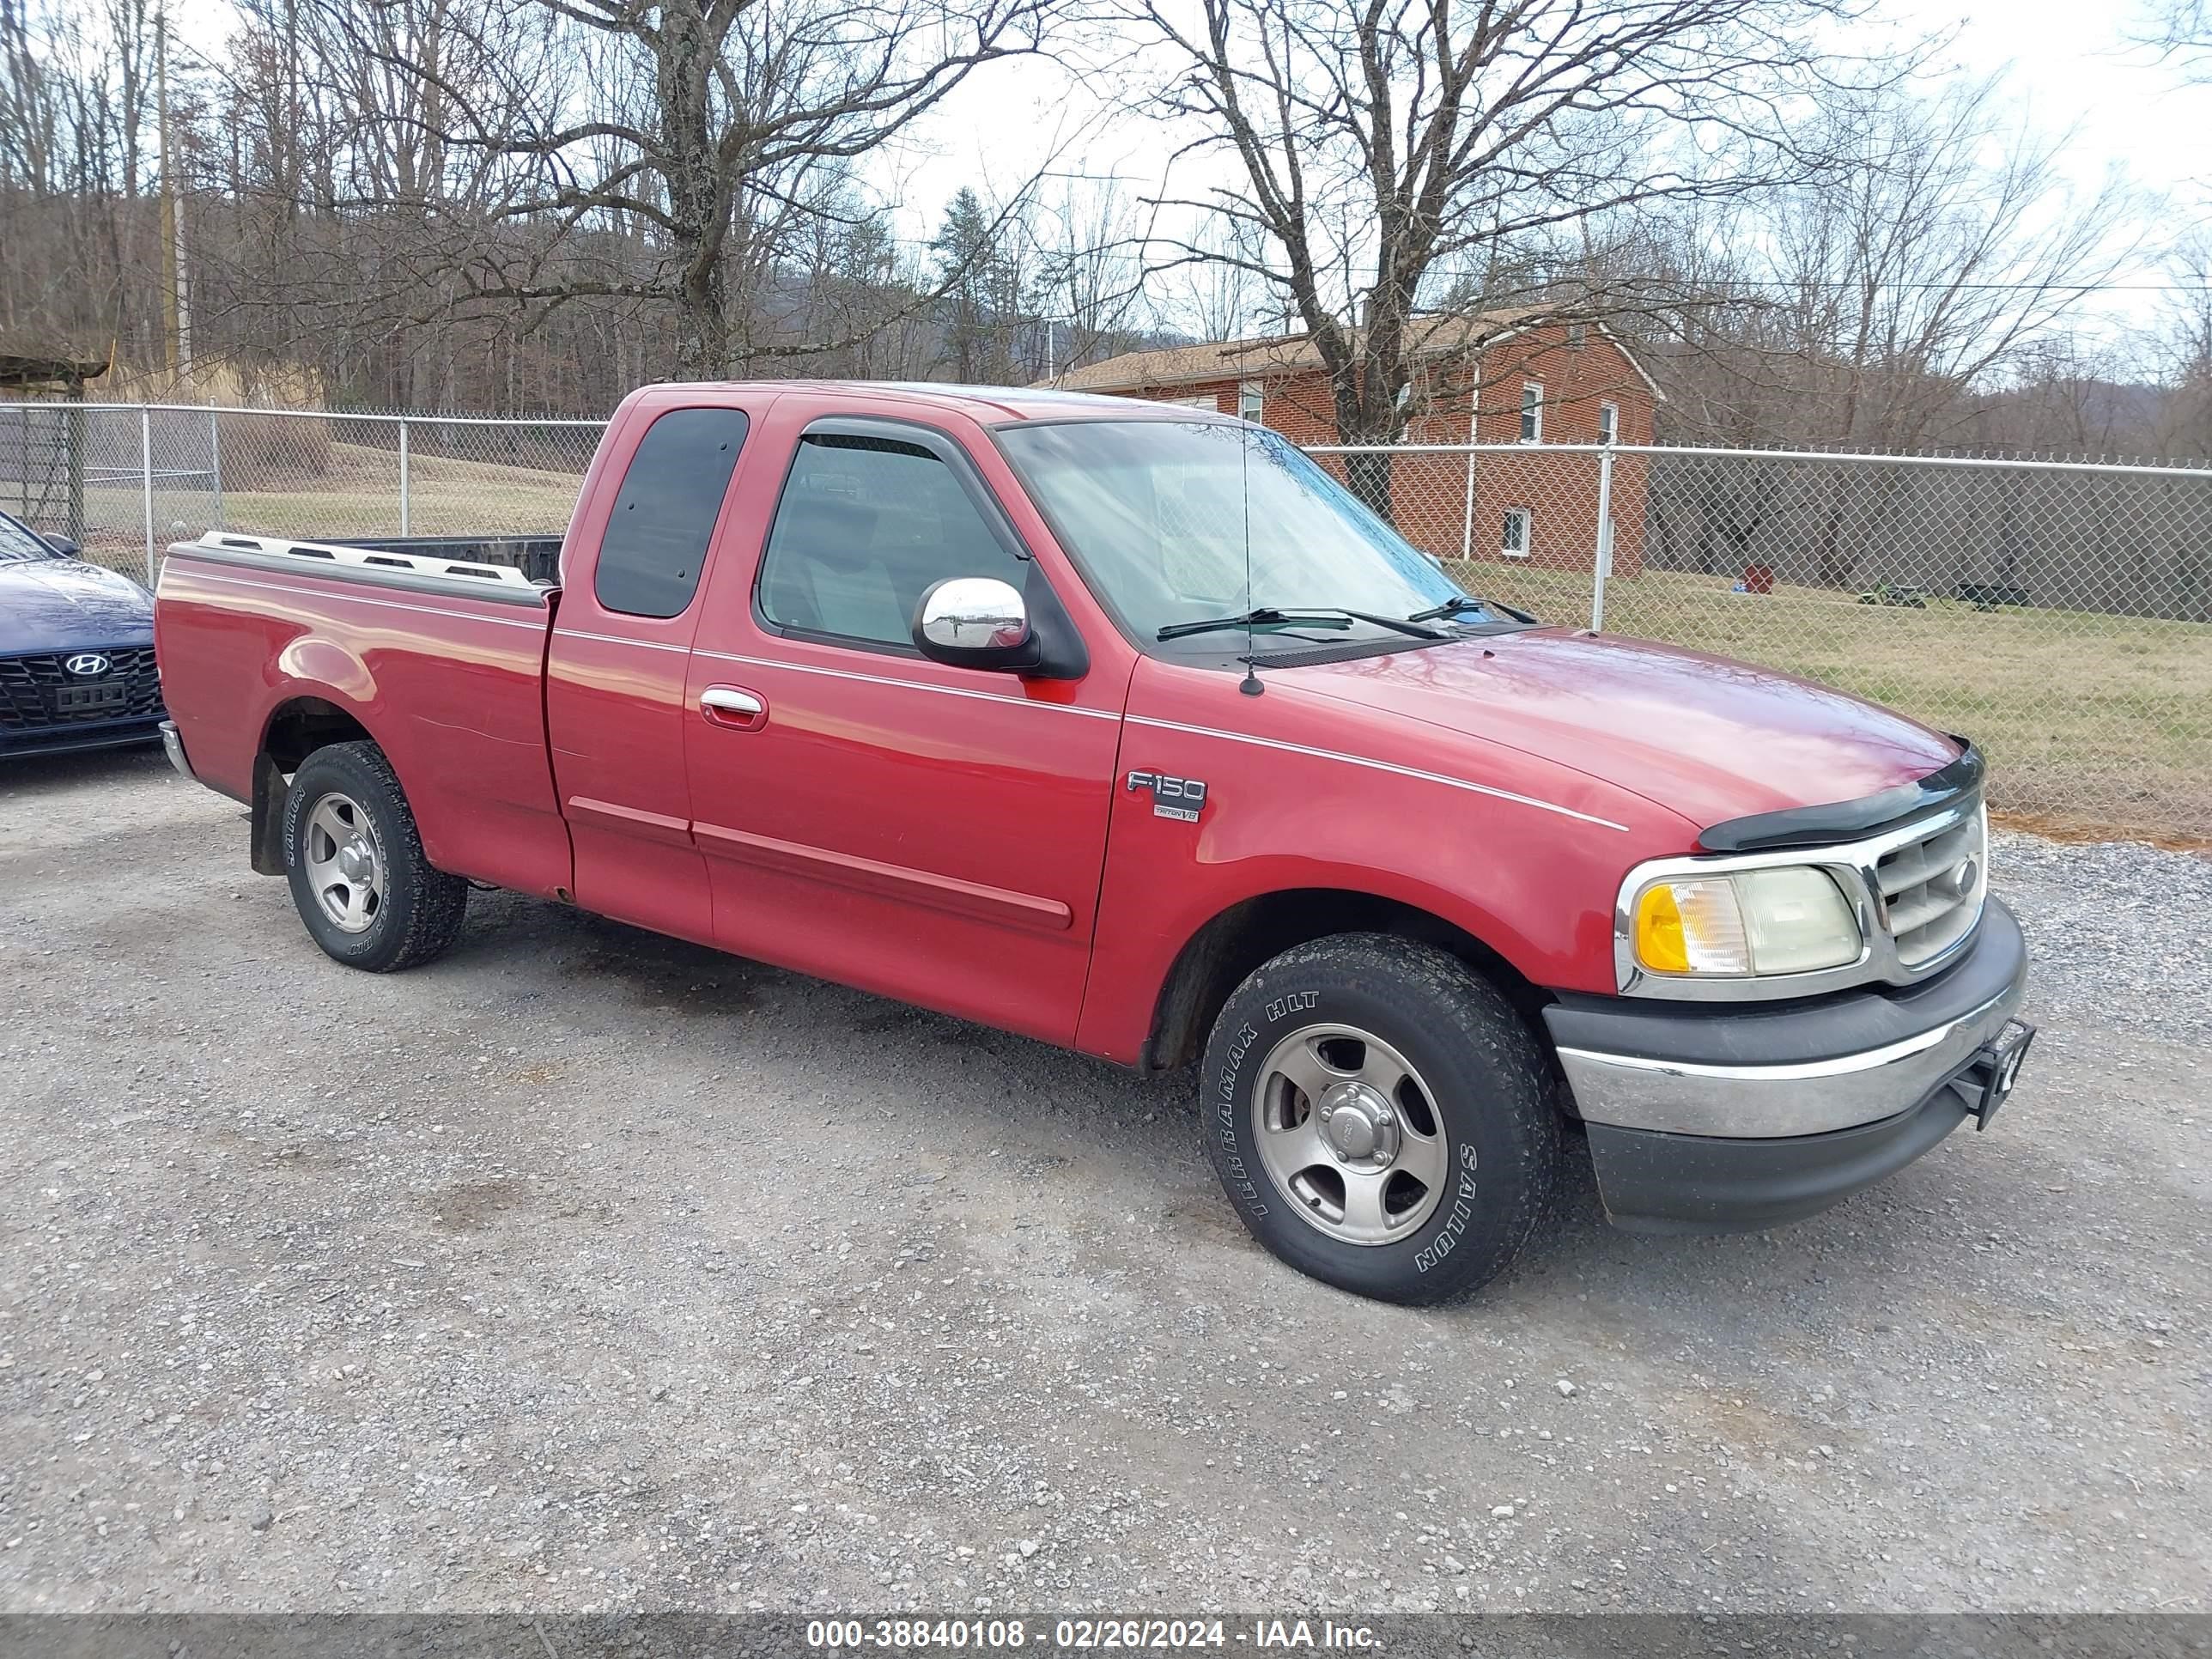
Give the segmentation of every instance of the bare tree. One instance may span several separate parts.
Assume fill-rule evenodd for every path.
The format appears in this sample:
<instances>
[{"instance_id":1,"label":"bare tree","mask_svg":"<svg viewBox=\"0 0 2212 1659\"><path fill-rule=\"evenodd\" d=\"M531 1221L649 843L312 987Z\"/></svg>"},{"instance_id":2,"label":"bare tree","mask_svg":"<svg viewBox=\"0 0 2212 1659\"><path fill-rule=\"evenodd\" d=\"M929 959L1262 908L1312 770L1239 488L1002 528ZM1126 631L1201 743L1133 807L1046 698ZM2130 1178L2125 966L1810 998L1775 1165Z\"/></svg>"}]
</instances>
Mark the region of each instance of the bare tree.
<instances>
[{"instance_id":1,"label":"bare tree","mask_svg":"<svg viewBox=\"0 0 2212 1659\"><path fill-rule=\"evenodd\" d=\"M1389 442L1401 435L1417 309L1434 281L1486 245L1508 245L1635 205L1740 190L1802 167L1785 106L1837 70L1816 41L1858 14L1856 0L1200 0L1194 15L1164 0L1127 0L1127 14L1171 64L1171 74L1148 92L1154 110L1189 125L1196 157L1224 156L1232 179L1165 205L1231 221L1255 240L1249 252L1172 240L1170 263L1231 263L1279 295L1328 371L1339 434L1347 442ZM1389 502L1386 462L1376 457L1352 470L1353 485L1378 508ZM1678 151L1690 139L1729 150L1726 165L1686 166Z\"/></svg>"},{"instance_id":2,"label":"bare tree","mask_svg":"<svg viewBox=\"0 0 2212 1659\"><path fill-rule=\"evenodd\" d=\"M977 64L1033 46L1048 0L1005 0L994 20L956 15L953 0L892 0L870 11L836 12L828 0L705 0L684 9L578 0L236 0L242 24L223 49L198 62L170 53L172 182L186 205L196 356L234 387L297 367L287 383L349 404L597 412L640 380L735 365L921 378L939 369L938 285L859 177L858 152L902 131ZM0 0L0 323L94 349L114 337L125 368L158 362L163 337L153 145L149 0ZM1023 228L1022 192L992 210L991 240L1010 248L987 305L1006 374L1042 373L1046 350L1026 300L1046 246ZM677 51L685 19L710 33L705 60ZM683 137L684 107L705 112L707 150ZM672 108L663 94L680 57L695 72Z\"/></svg>"},{"instance_id":3,"label":"bare tree","mask_svg":"<svg viewBox=\"0 0 2212 1659\"><path fill-rule=\"evenodd\" d=\"M2149 439L2160 390L2138 380L2143 370L2118 343L2065 331L2029 342L2018 354L2002 386L1993 395L1978 399L1969 429L1973 447L1991 450L2103 457L2127 453Z\"/></svg>"},{"instance_id":4,"label":"bare tree","mask_svg":"<svg viewBox=\"0 0 2212 1659\"><path fill-rule=\"evenodd\" d=\"M2117 184L2076 191L2057 165L2066 136L2038 137L2007 109L1994 83L1966 82L1929 89L1831 94L1807 124L1807 141L1831 163L1809 177L1759 196L1699 209L1643 250L1646 270L1621 280L1677 289L1680 309L1643 332L1646 355L1668 391L1667 435L1692 442L1848 450L1911 450L1937 445L2105 449L2136 422L2143 401L2110 380L2110 356L2071 336L2076 307L2131 257L2139 237L2141 200ZM1705 533L1741 521L1747 507L1799 526L1814 580L1843 589L1856 585L1862 559L1893 550L1898 478L1886 471L1862 488L1839 469L1817 466L1775 471L1776 485L1754 504L1729 497L1726 483L1689 474L1671 509Z\"/></svg>"},{"instance_id":5,"label":"bare tree","mask_svg":"<svg viewBox=\"0 0 2212 1659\"><path fill-rule=\"evenodd\" d=\"M2148 8L2148 26L2137 38L2181 67L2192 80L2212 80L2212 0L2152 0Z\"/></svg>"},{"instance_id":6,"label":"bare tree","mask_svg":"<svg viewBox=\"0 0 2212 1659\"><path fill-rule=\"evenodd\" d=\"M676 368L710 375L761 351L790 352L796 343L752 336L753 308L733 301L732 274L757 278L785 232L815 211L817 176L886 143L936 106L981 64L1038 49L1053 0L534 0L519 9L542 27L540 52L567 55L586 64L586 100L523 99L520 121L486 106L480 88L369 40L357 44L435 90L445 112L439 142L503 159L521 180L494 213L495 220L556 226L562 236L617 231L645 256L635 269L595 276L549 270L539 249L520 257L495 238L471 252L465 301L556 303L598 294L673 301L680 320Z\"/></svg>"},{"instance_id":7,"label":"bare tree","mask_svg":"<svg viewBox=\"0 0 2212 1659\"><path fill-rule=\"evenodd\" d=\"M1777 227L1776 272L1805 306L1807 364L1830 417L1823 441L1882 447L1921 444L1942 434L1966 394L2049 331L2134 255L2141 234L2124 229L2137 203L2116 182L2080 199L2059 167L2069 135L2039 136L2005 112L1996 83L1983 81L1924 99L1899 93L1841 101L1825 128L1837 167L1784 198Z\"/></svg>"},{"instance_id":8,"label":"bare tree","mask_svg":"<svg viewBox=\"0 0 2212 1659\"><path fill-rule=\"evenodd\" d=\"M2212 460L2212 231L2201 231L2186 239L2168 259L2166 269L2174 283L2166 305L2147 343L2148 372L2162 391L2151 440L2154 453L2170 457ZM2204 562L2212 572L2212 544L2207 544Z\"/></svg>"},{"instance_id":9,"label":"bare tree","mask_svg":"<svg viewBox=\"0 0 2212 1659\"><path fill-rule=\"evenodd\" d=\"M1061 179L1057 194L1034 216L1030 232L1038 248L1038 271L1034 298L1045 327L1040 374L1048 376L1134 348L1141 332L1136 325L1144 301L1142 264L1138 254L1141 234L1138 204L1115 176L1083 175Z\"/></svg>"},{"instance_id":10,"label":"bare tree","mask_svg":"<svg viewBox=\"0 0 2212 1659\"><path fill-rule=\"evenodd\" d=\"M1209 214L1192 234L1188 244L1175 244L1174 256L1144 275L1157 325L1173 331L1188 331L1206 341L1231 340L1269 331L1279 334L1289 331L1291 310L1258 274L1267 258L1263 236L1254 227Z\"/></svg>"},{"instance_id":11,"label":"bare tree","mask_svg":"<svg viewBox=\"0 0 2212 1659\"><path fill-rule=\"evenodd\" d=\"M141 267L157 252L140 142L150 127L151 18L143 0L112 0L101 14L48 0L0 0L0 242L8 251L0 265L0 321L89 343L115 338L133 348L160 331L155 289Z\"/></svg>"}]
</instances>

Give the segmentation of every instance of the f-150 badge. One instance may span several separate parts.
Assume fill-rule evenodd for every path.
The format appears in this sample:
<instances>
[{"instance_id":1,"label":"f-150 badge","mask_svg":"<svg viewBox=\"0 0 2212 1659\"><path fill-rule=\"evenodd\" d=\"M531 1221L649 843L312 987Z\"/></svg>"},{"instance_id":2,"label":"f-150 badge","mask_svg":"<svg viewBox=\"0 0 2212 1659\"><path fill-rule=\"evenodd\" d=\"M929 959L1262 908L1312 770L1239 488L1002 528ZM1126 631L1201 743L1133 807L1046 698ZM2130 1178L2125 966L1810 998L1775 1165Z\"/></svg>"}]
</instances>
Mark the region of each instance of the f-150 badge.
<instances>
[{"instance_id":1,"label":"f-150 badge","mask_svg":"<svg viewBox=\"0 0 2212 1659\"><path fill-rule=\"evenodd\" d=\"M1187 823L1198 823L1206 799L1207 785L1203 781L1175 777L1138 769L1127 775L1127 787L1131 791L1148 790L1153 796L1153 811L1156 817Z\"/></svg>"}]
</instances>

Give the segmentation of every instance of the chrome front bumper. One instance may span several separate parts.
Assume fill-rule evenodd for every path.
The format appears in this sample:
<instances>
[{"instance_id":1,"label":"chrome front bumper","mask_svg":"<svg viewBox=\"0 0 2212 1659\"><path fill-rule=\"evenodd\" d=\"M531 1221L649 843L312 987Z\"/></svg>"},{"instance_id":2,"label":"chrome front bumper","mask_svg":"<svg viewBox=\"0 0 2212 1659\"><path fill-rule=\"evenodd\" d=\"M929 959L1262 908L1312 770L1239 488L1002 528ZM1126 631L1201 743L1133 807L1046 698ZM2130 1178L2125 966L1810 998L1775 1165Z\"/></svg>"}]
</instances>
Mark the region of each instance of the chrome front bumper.
<instances>
[{"instance_id":1,"label":"chrome front bumper","mask_svg":"<svg viewBox=\"0 0 2212 1659\"><path fill-rule=\"evenodd\" d=\"M1728 1138L1771 1138L1821 1134L1888 1119L1915 1106L1966 1066L2017 1012L2025 987L2027 954L2016 921L2002 904L1990 902L1972 948L1936 981L1901 994L1875 990L1826 997L1808 1008L1738 1003L1650 1010L1626 999L1577 999L1547 1012L1562 1068L1581 1115L1587 1123L1671 1134Z\"/></svg>"},{"instance_id":2,"label":"chrome front bumper","mask_svg":"<svg viewBox=\"0 0 2212 1659\"><path fill-rule=\"evenodd\" d=\"M1977 1051L2002 1030L2020 1005L2023 986L2016 984L1978 1009L1942 1025L1883 1047L1817 1060L1743 1065L1672 1060L1562 1048L1559 1058L1585 1121L1674 1133L1753 1138L1814 1134L1878 1121L1907 1109L1967 1065Z\"/></svg>"}]
</instances>

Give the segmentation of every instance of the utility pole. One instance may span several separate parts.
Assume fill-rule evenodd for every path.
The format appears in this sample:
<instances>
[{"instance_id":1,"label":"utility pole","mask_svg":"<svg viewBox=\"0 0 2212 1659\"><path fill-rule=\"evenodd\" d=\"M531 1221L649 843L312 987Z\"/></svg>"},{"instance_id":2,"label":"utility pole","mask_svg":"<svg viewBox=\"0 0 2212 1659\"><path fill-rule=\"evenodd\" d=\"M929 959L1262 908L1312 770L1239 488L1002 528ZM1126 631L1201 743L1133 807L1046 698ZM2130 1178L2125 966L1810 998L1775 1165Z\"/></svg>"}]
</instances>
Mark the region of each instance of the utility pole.
<instances>
[{"instance_id":1,"label":"utility pole","mask_svg":"<svg viewBox=\"0 0 2212 1659\"><path fill-rule=\"evenodd\" d=\"M160 221L162 255L162 295L166 366L173 381L191 370L190 316L185 271L182 204L175 190L170 142L166 69L166 6L156 15L157 138L161 173Z\"/></svg>"}]
</instances>

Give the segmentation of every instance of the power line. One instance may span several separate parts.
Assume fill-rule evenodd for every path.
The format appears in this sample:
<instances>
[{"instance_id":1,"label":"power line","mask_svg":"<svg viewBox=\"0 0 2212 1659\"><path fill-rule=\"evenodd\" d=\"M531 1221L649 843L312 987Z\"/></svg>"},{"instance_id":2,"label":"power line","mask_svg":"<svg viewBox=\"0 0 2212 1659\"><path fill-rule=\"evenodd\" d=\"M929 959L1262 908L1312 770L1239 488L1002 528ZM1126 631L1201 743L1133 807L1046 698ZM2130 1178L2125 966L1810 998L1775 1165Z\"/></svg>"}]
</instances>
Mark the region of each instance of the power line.
<instances>
[{"instance_id":1,"label":"power line","mask_svg":"<svg viewBox=\"0 0 2212 1659\"><path fill-rule=\"evenodd\" d=\"M1593 279L1593 286L1614 289L1625 297L1686 298L1711 289L1857 293L1868 289L1886 292L2037 293L2075 295L2130 293L2212 295L2212 283L2166 282L2046 283L2027 280L2007 282L1951 282L1939 279L1858 281L1847 278L1726 277L1674 279L1651 276L1630 276L1610 280ZM1136 256L1161 238L1135 237L1078 251L1094 254L1121 249ZM888 233L878 239L887 247L921 253L933 252L933 241ZM1375 266L1336 265L1331 273L1356 283L1371 277ZM1441 280L1460 273L1449 267L1438 267L1431 273ZM1185 256L1175 262L1179 264L1203 264L1208 260ZM1565 270L1553 282L1577 281L1576 273ZM1542 284L1519 285L1533 294Z\"/></svg>"},{"instance_id":2,"label":"power line","mask_svg":"<svg viewBox=\"0 0 2212 1659\"><path fill-rule=\"evenodd\" d=\"M2122 292L2212 294L2212 283L2050 283L2028 281L2008 283L1954 283L1935 280L1918 282L1875 281L1869 283L1844 279L1801 281L1784 278L1721 278L1682 282L1681 289L1763 288L1796 291L1809 289L1856 292L1869 287L1880 290L1913 291L2038 292L2057 294L2084 294Z\"/></svg>"}]
</instances>

